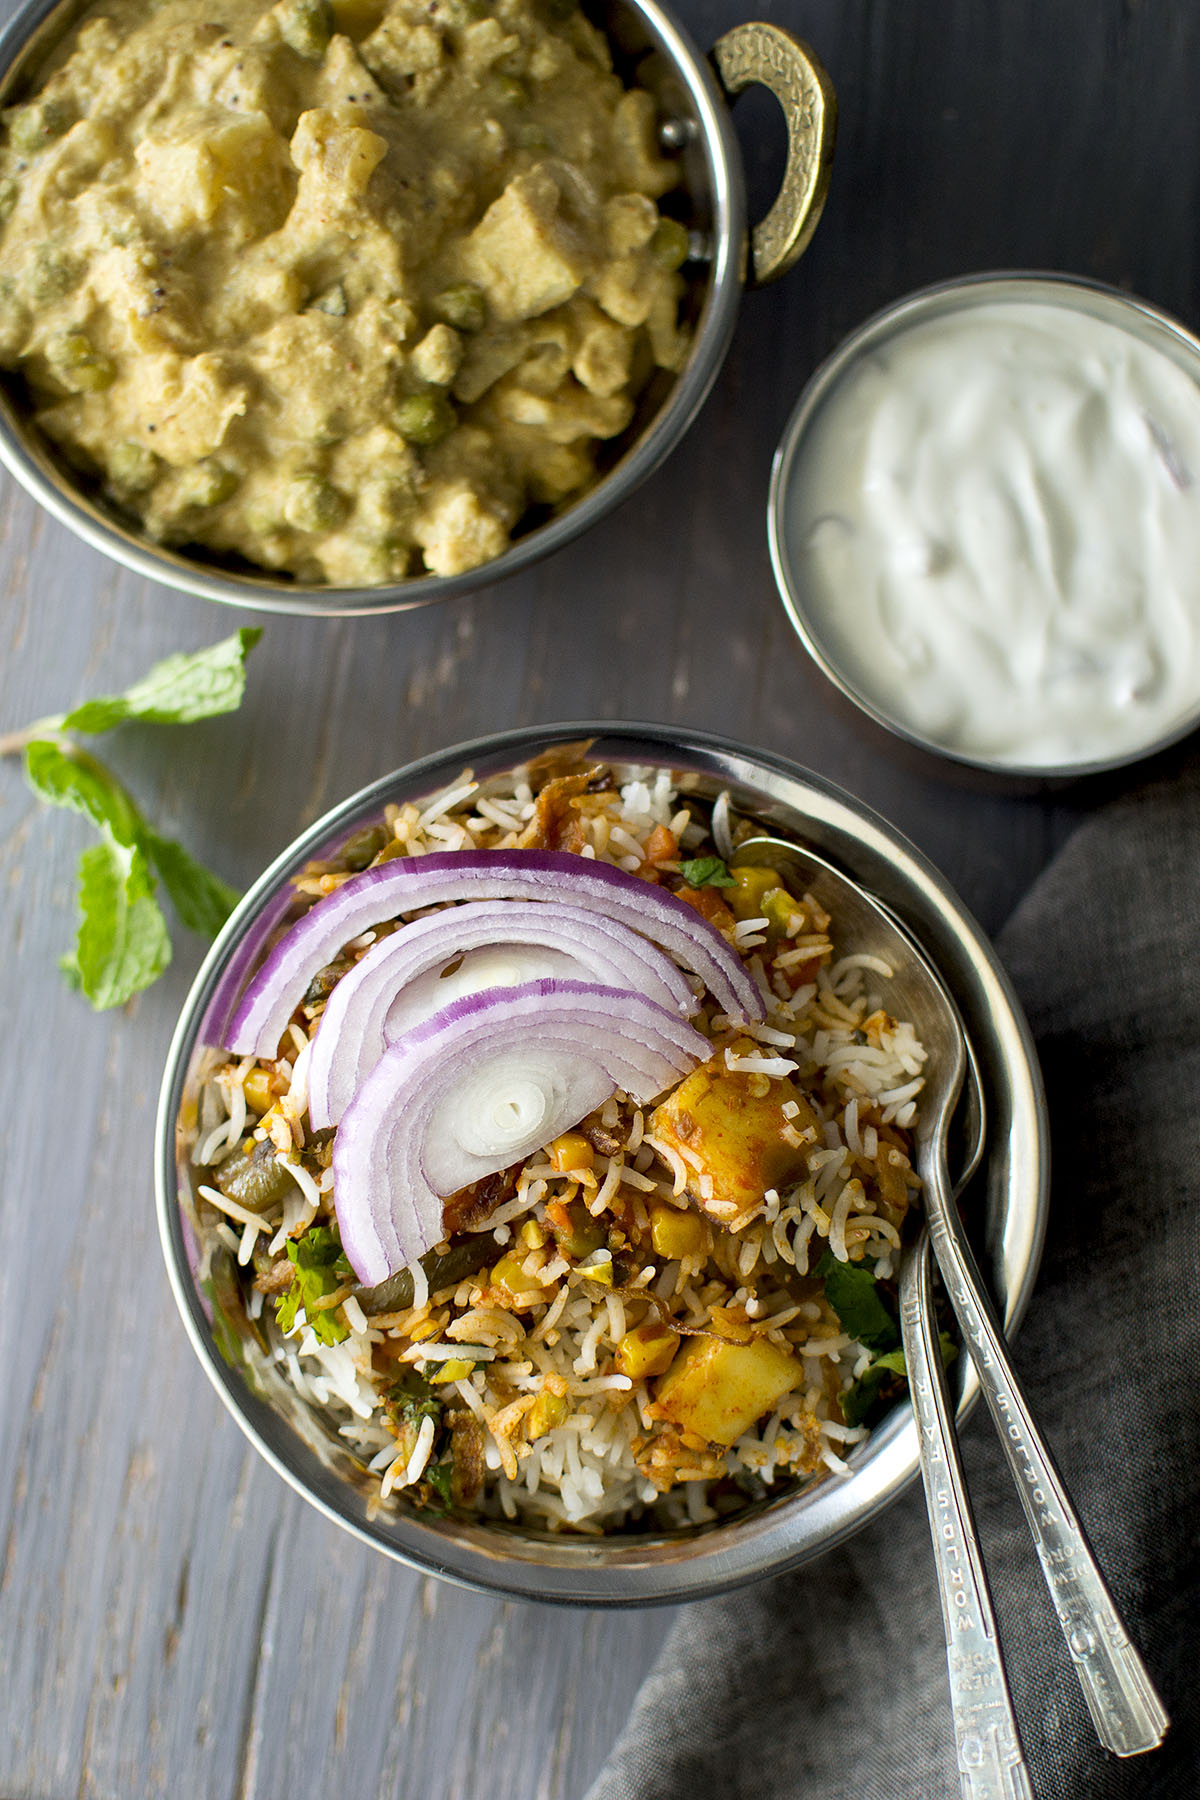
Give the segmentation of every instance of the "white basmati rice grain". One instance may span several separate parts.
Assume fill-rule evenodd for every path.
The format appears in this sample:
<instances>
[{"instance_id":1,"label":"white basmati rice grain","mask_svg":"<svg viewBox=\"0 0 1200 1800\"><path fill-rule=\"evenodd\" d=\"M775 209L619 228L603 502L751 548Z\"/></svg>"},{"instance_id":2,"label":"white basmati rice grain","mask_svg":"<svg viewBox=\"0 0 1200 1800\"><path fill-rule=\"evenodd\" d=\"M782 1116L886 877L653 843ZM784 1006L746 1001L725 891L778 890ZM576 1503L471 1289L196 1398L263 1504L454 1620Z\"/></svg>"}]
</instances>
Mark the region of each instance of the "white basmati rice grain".
<instances>
[{"instance_id":1,"label":"white basmati rice grain","mask_svg":"<svg viewBox=\"0 0 1200 1800\"><path fill-rule=\"evenodd\" d=\"M410 1485L419 1479L428 1463L432 1449L435 1433L434 1419L427 1416L422 1421L415 1446L404 1472L403 1485Z\"/></svg>"}]
</instances>

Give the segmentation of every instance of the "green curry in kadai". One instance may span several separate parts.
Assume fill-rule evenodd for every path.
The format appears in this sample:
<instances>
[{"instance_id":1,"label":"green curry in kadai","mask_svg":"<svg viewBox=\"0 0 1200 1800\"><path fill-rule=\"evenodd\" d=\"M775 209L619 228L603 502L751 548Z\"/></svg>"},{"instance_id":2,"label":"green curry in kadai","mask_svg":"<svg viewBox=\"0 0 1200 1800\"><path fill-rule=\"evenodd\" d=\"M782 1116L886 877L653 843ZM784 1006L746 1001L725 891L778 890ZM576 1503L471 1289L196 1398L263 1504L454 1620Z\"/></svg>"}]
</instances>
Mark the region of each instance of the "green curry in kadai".
<instances>
[{"instance_id":1,"label":"green curry in kadai","mask_svg":"<svg viewBox=\"0 0 1200 1800\"><path fill-rule=\"evenodd\" d=\"M214 21L188 0L116 0L93 7L57 53L39 93L6 111L0 162L0 361L23 374L42 431L154 540L237 556L306 581L358 586L470 570L502 552L529 507L560 507L592 481L596 445L623 432L653 367L678 370L688 347L679 319L688 232L657 203L677 183L677 164L659 153L651 94L622 85L604 38L568 0L278 0L222 0Z\"/></svg>"}]
</instances>

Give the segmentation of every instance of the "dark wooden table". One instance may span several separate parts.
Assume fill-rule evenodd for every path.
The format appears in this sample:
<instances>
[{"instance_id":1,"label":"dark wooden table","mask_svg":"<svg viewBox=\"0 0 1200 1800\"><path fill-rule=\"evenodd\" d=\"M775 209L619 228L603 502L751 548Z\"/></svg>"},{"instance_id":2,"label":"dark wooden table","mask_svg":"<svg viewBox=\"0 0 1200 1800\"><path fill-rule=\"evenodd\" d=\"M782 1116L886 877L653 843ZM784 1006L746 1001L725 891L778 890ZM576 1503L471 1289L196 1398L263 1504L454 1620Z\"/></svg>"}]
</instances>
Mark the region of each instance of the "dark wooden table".
<instances>
[{"instance_id":1,"label":"dark wooden table","mask_svg":"<svg viewBox=\"0 0 1200 1800\"><path fill-rule=\"evenodd\" d=\"M434 748L513 724L582 717L676 721L741 737L812 766L881 811L931 855L993 931L1077 820L1132 776L1014 794L910 757L841 706L794 641L773 587L764 530L772 448L804 379L843 334L878 306L925 282L984 268L1057 268L1120 283L1198 324L1200 9L1156 0L779 0L759 10L807 36L829 67L841 97L841 130L829 207L812 247L792 277L746 301L730 359L700 421L666 467L590 536L531 573L465 601L378 620L268 621L240 715L174 732L127 729L110 743L112 762L153 815L232 881L244 884L306 823L365 781ZM0 1196L0 1793L8 1800L419 1796L435 1800L576 1800L606 1754L669 1621L665 1614L561 1612L467 1594L392 1566L308 1509L250 1450L210 1389L177 1321L157 1246L149 1171L153 1106L171 1027L203 948L182 933L168 974L124 1013L95 1016L63 986L54 962L72 938L74 869L85 828L39 809L11 761L0 768L0 891L5 937ZM3 488L4 657L0 661L0 731L125 684L163 653L206 643L249 619L133 578L77 543L7 480ZM738 109L752 190L762 211L778 162L778 132L767 102L749 98ZM739 0L680 0L682 18L703 47L744 13Z\"/></svg>"}]
</instances>

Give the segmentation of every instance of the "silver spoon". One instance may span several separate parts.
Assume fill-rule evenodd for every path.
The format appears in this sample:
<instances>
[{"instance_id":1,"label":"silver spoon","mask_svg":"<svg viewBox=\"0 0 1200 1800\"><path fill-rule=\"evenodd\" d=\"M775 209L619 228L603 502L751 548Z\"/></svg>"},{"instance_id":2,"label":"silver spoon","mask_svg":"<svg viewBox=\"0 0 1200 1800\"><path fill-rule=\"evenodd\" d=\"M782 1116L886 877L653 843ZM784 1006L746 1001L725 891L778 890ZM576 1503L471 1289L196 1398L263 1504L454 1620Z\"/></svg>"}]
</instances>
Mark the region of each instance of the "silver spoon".
<instances>
[{"instance_id":1,"label":"silver spoon","mask_svg":"<svg viewBox=\"0 0 1200 1800\"><path fill-rule=\"evenodd\" d=\"M971 1058L961 1019L942 981L906 929L885 906L821 856L765 834L739 843L732 861L776 867L799 896L807 892L837 920L839 939L845 950L868 949L890 966L889 1011L911 1021L929 1056L916 1147L928 1230L940 1270L1016 1483L1055 1610L1100 1742L1121 1757L1153 1750L1161 1741L1170 1722L1138 1652L1130 1641L1061 1478L1010 1363L1002 1332L954 1205L948 1170L948 1134ZM932 1355L929 1368L940 1381L939 1357ZM980 1786L963 1793L1005 1792ZM963 1539L963 1555L972 1549L970 1537Z\"/></svg>"}]
</instances>

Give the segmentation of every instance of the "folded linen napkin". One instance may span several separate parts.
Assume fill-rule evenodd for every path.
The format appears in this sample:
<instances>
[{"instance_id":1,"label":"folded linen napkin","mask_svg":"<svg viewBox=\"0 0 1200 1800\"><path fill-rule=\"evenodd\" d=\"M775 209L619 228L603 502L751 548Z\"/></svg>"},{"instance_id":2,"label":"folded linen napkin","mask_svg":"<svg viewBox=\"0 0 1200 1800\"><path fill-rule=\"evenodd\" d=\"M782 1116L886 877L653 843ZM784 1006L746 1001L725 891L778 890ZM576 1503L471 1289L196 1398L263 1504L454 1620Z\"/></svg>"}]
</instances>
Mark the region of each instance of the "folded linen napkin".
<instances>
[{"instance_id":1,"label":"folded linen napkin","mask_svg":"<svg viewBox=\"0 0 1200 1800\"><path fill-rule=\"evenodd\" d=\"M1037 1800L1195 1800L1200 1791L1200 1013L1200 766L1117 801L1082 826L1027 896L998 942L1029 1015L1045 1072L1053 1132L1052 1210L1043 1269L1014 1356L1128 1625L1174 1720L1165 1746L1124 1762L1099 1749L1046 1594L1017 1499L982 1402L963 1434L965 1462ZM798 1571L683 1611L589 1800L957 1800L943 1642L923 1500L917 1486L843 1548Z\"/></svg>"}]
</instances>

